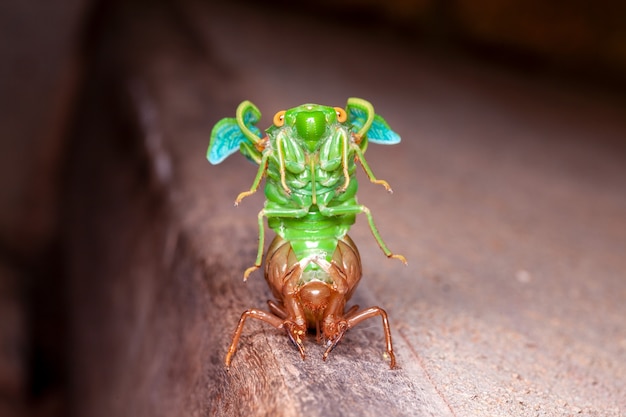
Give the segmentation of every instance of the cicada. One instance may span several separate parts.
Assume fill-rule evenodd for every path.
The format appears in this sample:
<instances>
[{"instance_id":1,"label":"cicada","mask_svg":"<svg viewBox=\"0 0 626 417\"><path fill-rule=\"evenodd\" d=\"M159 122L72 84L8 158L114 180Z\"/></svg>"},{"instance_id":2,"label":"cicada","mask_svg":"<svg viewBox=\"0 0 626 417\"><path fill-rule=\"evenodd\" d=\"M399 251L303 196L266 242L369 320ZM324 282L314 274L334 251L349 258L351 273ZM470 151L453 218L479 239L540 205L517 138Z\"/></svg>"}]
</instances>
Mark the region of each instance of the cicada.
<instances>
[{"instance_id":1,"label":"cicada","mask_svg":"<svg viewBox=\"0 0 626 417\"><path fill-rule=\"evenodd\" d=\"M401 139L365 99L349 98L345 108L306 104L276 113L273 118L273 124L262 133L256 125L261 117L260 110L247 100L237 107L236 117L222 119L213 128L206 158L216 165L238 150L259 168L250 189L239 194L234 205L256 192L265 177L265 205L258 215L259 241L256 262L244 272L244 280L262 265L265 234L264 217L276 235L266 254L265 277L276 299L268 302L269 311L250 309L242 314L225 359L226 367L230 365L247 318L255 318L285 331L305 359L305 350L303 341L308 329L315 329L318 340L326 343L324 360L349 329L366 319L381 316L390 367L396 366L387 314L380 306L361 310L356 306L345 309L363 273L358 249L347 234L358 214L365 214L372 234L386 256L406 263L404 256L392 253L379 234L369 209L357 201L358 182L356 176L356 165L361 165L370 180L391 192L390 184L375 177L365 158L368 143L397 144Z\"/></svg>"}]
</instances>

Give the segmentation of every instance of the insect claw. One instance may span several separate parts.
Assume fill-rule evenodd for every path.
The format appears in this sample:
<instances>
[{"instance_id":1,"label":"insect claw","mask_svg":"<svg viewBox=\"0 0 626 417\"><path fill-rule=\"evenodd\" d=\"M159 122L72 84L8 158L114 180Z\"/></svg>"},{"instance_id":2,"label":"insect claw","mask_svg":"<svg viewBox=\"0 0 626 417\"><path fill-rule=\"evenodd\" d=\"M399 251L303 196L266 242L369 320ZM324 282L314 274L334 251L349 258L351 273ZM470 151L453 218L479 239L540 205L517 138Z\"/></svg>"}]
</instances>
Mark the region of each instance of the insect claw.
<instances>
[{"instance_id":1,"label":"insect claw","mask_svg":"<svg viewBox=\"0 0 626 417\"><path fill-rule=\"evenodd\" d=\"M230 367L233 355L234 355L234 352L229 351L225 359L225 369L228 371L230 371Z\"/></svg>"},{"instance_id":2,"label":"insect claw","mask_svg":"<svg viewBox=\"0 0 626 417\"><path fill-rule=\"evenodd\" d=\"M306 332L305 330L299 329L295 323L291 322L285 322L284 324L287 333L290 339L299 351L302 360L305 360L306 356L304 347L302 341L302 337Z\"/></svg>"},{"instance_id":3,"label":"insect claw","mask_svg":"<svg viewBox=\"0 0 626 417\"><path fill-rule=\"evenodd\" d=\"M330 353L337 345L343 337L348 329L348 324L344 319L336 323L336 333L332 338L327 341L326 345L328 346L326 350L323 355L323 360L325 361ZM330 328L335 327L334 325Z\"/></svg>"},{"instance_id":4,"label":"insect claw","mask_svg":"<svg viewBox=\"0 0 626 417\"><path fill-rule=\"evenodd\" d=\"M257 191L255 190L253 191L249 191L241 192L237 197L234 204L236 206L238 206L241 201L245 198L255 193Z\"/></svg>"},{"instance_id":5,"label":"insect claw","mask_svg":"<svg viewBox=\"0 0 626 417\"><path fill-rule=\"evenodd\" d=\"M330 342L330 346L327 348L322 357L323 361L326 361L331 351L335 348L336 344L337 343L331 343L333 342L329 341Z\"/></svg>"},{"instance_id":6,"label":"insect claw","mask_svg":"<svg viewBox=\"0 0 626 417\"><path fill-rule=\"evenodd\" d=\"M396 366L396 361L394 353L391 351L386 351L383 355L383 356L386 360L388 358L390 362L390 369L394 369Z\"/></svg>"},{"instance_id":7,"label":"insect claw","mask_svg":"<svg viewBox=\"0 0 626 417\"><path fill-rule=\"evenodd\" d=\"M342 338L345 332L346 331L344 331L332 341L329 341L330 345L326 350L323 355L322 359L325 361L331 352L337 345Z\"/></svg>"},{"instance_id":8,"label":"insect claw","mask_svg":"<svg viewBox=\"0 0 626 417\"><path fill-rule=\"evenodd\" d=\"M243 276L243 280L245 283L248 279L251 273L260 268L254 264L253 266L246 269Z\"/></svg>"},{"instance_id":9,"label":"insect claw","mask_svg":"<svg viewBox=\"0 0 626 417\"><path fill-rule=\"evenodd\" d=\"M386 191L392 194L393 192L392 188L390 186L387 181L383 180L372 180L373 183L380 185L384 187Z\"/></svg>"},{"instance_id":10,"label":"insect claw","mask_svg":"<svg viewBox=\"0 0 626 417\"><path fill-rule=\"evenodd\" d=\"M400 260L404 265L408 265L408 262L404 256L399 254L389 254L388 257L391 258Z\"/></svg>"}]
</instances>

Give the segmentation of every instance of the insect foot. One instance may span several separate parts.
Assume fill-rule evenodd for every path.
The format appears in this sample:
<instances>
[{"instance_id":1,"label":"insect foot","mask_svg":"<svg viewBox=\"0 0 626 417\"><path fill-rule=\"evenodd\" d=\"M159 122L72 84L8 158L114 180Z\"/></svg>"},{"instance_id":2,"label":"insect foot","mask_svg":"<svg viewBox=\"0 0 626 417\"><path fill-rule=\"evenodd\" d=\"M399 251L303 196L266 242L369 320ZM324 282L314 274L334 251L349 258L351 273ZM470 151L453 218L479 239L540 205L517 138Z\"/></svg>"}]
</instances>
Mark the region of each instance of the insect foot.
<instances>
[{"instance_id":1,"label":"insect foot","mask_svg":"<svg viewBox=\"0 0 626 417\"><path fill-rule=\"evenodd\" d=\"M304 336L306 335L306 326L299 326L295 323L291 321L285 321L284 327L290 339L293 343L298 349L302 360L305 360L306 356L304 346L302 341Z\"/></svg>"},{"instance_id":2,"label":"insect foot","mask_svg":"<svg viewBox=\"0 0 626 417\"><path fill-rule=\"evenodd\" d=\"M323 355L323 360L325 361L330 353L336 346L340 341L349 327L346 320L339 320L341 321L328 323L328 325L324 326L324 333L327 339L326 345L328 346L326 350Z\"/></svg>"},{"instance_id":3,"label":"insect foot","mask_svg":"<svg viewBox=\"0 0 626 417\"><path fill-rule=\"evenodd\" d=\"M396 361L394 353L388 316L385 310L379 307L375 306L374 307L370 307L360 311L353 309L349 311L344 318L347 323L347 329L353 328L358 324L366 320L377 316L381 317L384 336L385 336L386 352L390 360L390 368L393 369L396 365ZM327 351L330 352L334 346L333 344Z\"/></svg>"},{"instance_id":4,"label":"insect foot","mask_svg":"<svg viewBox=\"0 0 626 417\"><path fill-rule=\"evenodd\" d=\"M400 254L390 254L389 257L390 258L396 259L401 261L404 265L408 265L408 262L404 256Z\"/></svg>"},{"instance_id":5,"label":"insect foot","mask_svg":"<svg viewBox=\"0 0 626 417\"><path fill-rule=\"evenodd\" d=\"M270 313L261 310L253 309L248 309L241 316L235 331L224 362L226 368L228 368L237 349L237 346L243 330L245 322L249 318L251 318L265 322L279 329L283 324L282 319Z\"/></svg>"}]
</instances>

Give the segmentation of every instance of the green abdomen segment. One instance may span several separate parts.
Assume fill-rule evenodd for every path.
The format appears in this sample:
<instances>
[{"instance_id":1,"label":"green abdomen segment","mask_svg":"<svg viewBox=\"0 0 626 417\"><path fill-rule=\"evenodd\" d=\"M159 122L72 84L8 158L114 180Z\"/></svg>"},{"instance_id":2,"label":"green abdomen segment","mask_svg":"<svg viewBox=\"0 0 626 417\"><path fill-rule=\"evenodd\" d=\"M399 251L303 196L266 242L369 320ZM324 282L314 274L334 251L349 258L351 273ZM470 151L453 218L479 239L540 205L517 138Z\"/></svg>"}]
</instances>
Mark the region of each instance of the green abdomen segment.
<instances>
[{"instance_id":1,"label":"green abdomen segment","mask_svg":"<svg viewBox=\"0 0 626 417\"><path fill-rule=\"evenodd\" d=\"M339 240L345 236L355 221L355 215L350 215L327 217L316 211L312 211L302 218L268 218L268 226L284 239L289 242L296 257L299 261L308 257L315 256L322 257L330 262ZM316 263L310 263L305 270L307 277L303 277L305 281L314 280L329 281Z\"/></svg>"}]
</instances>

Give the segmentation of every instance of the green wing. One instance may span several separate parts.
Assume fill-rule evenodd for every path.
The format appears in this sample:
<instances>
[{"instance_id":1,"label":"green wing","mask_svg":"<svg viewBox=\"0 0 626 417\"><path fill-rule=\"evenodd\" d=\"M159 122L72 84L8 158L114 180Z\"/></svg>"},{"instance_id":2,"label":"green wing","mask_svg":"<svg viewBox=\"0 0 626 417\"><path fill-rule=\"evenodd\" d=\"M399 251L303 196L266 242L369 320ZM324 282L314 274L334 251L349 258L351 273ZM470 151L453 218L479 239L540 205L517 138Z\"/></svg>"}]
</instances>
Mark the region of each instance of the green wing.
<instances>
[{"instance_id":1,"label":"green wing","mask_svg":"<svg viewBox=\"0 0 626 417\"><path fill-rule=\"evenodd\" d=\"M234 118L225 118L219 121L213 128L211 134L210 141L206 156L211 164L218 164L241 148L249 148L260 140L261 136L261 131L256 125L261 118L261 114L256 106L248 101L244 101L237 107L237 116Z\"/></svg>"},{"instance_id":2,"label":"green wing","mask_svg":"<svg viewBox=\"0 0 626 417\"><path fill-rule=\"evenodd\" d=\"M395 144L400 143L401 139L399 135L391 129L385 120L379 115L375 115L374 119L369 129L366 134L369 141L374 143L381 144L386 144L391 145Z\"/></svg>"},{"instance_id":3,"label":"green wing","mask_svg":"<svg viewBox=\"0 0 626 417\"><path fill-rule=\"evenodd\" d=\"M369 141L380 144L396 144L400 142L400 136L392 130L384 119L380 116L375 114L373 106L365 100L357 98L349 98L346 108L348 116L348 121L360 136L366 136Z\"/></svg>"}]
</instances>

